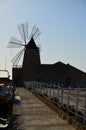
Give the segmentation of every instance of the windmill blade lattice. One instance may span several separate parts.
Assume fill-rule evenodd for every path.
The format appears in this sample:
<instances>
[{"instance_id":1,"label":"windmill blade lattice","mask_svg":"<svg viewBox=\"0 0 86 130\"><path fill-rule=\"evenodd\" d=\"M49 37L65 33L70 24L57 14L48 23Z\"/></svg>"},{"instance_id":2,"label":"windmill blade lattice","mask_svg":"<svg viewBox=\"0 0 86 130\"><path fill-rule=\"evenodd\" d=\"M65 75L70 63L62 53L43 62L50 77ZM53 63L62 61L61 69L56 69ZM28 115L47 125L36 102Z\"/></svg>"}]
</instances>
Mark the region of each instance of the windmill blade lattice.
<instances>
[{"instance_id":1,"label":"windmill blade lattice","mask_svg":"<svg viewBox=\"0 0 86 130\"><path fill-rule=\"evenodd\" d=\"M31 40L32 36L35 41L36 39L41 33L41 32L38 27L37 27L34 25L30 34L29 39L30 40Z\"/></svg>"},{"instance_id":2,"label":"windmill blade lattice","mask_svg":"<svg viewBox=\"0 0 86 130\"><path fill-rule=\"evenodd\" d=\"M35 41L36 39L41 33L41 31L39 29L38 27L33 37L34 39Z\"/></svg>"},{"instance_id":3,"label":"windmill blade lattice","mask_svg":"<svg viewBox=\"0 0 86 130\"><path fill-rule=\"evenodd\" d=\"M7 47L10 48L21 48L19 47L24 46L22 41L19 40L14 37L11 37L11 38Z\"/></svg>"},{"instance_id":4,"label":"windmill blade lattice","mask_svg":"<svg viewBox=\"0 0 86 130\"><path fill-rule=\"evenodd\" d=\"M28 41L26 41L28 38L28 23L25 23L21 24L17 26L22 39L24 42L26 46L26 42Z\"/></svg>"},{"instance_id":5,"label":"windmill blade lattice","mask_svg":"<svg viewBox=\"0 0 86 130\"><path fill-rule=\"evenodd\" d=\"M16 54L16 56L10 61L14 64L12 65L17 65L19 62L23 54L25 48L21 50Z\"/></svg>"},{"instance_id":6,"label":"windmill blade lattice","mask_svg":"<svg viewBox=\"0 0 86 130\"><path fill-rule=\"evenodd\" d=\"M23 55L23 52L22 52L15 62L14 61L13 65L18 65Z\"/></svg>"}]
</instances>

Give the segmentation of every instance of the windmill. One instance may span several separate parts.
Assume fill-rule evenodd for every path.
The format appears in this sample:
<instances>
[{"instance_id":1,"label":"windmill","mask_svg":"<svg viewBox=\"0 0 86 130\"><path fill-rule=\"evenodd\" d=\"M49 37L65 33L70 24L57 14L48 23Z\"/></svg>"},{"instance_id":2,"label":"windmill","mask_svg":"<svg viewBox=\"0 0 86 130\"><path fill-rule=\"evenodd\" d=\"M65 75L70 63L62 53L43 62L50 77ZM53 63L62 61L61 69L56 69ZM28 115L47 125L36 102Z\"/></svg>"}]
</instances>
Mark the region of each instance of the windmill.
<instances>
[{"instance_id":1,"label":"windmill","mask_svg":"<svg viewBox=\"0 0 86 130\"><path fill-rule=\"evenodd\" d=\"M25 57L26 52L25 54L26 51L27 53L29 44L33 44L30 42L34 42L34 43L35 45L35 42L33 41L37 40L36 39L41 33L39 29L39 28L34 25L30 34L28 38L28 23L23 23L17 26L17 27L21 37L22 41L21 41L14 37L11 37L11 38L7 47L10 48L18 48L23 47L23 49L21 49L11 61L12 61L13 65L13 66L17 66L18 65L20 60L21 60L22 56ZM26 61L26 63L28 59L27 57ZM39 51L39 47L37 47L38 49ZM24 59L23 57L23 61L24 63Z\"/></svg>"}]
</instances>

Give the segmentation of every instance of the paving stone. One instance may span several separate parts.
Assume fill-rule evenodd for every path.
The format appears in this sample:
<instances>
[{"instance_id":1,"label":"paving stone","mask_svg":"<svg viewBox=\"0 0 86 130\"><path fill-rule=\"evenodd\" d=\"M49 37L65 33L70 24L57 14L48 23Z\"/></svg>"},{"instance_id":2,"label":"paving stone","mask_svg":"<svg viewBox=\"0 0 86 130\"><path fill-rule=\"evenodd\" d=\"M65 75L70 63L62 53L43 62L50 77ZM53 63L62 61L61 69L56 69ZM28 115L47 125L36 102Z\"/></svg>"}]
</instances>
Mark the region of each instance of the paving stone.
<instances>
[{"instance_id":1,"label":"paving stone","mask_svg":"<svg viewBox=\"0 0 86 130\"><path fill-rule=\"evenodd\" d=\"M13 113L14 119L12 123L12 128L13 126L12 130L13 130L13 127L16 130L75 130L72 126L68 124L66 120L62 120L56 113L47 106L40 100L31 93L26 89L22 88L17 88L17 93L21 100L19 104L14 104L13 107Z\"/></svg>"}]
</instances>

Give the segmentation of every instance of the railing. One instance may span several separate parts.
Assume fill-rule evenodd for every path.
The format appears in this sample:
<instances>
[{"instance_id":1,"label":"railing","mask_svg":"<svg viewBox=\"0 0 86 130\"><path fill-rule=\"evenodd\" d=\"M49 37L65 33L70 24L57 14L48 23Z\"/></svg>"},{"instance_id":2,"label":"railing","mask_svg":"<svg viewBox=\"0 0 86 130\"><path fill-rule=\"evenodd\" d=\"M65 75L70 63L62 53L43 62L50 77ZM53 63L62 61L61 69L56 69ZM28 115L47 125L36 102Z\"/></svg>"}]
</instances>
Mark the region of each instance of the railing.
<instances>
[{"instance_id":1,"label":"railing","mask_svg":"<svg viewBox=\"0 0 86 130\"><path fill-rule=\"evenodd\" d=\"M66 88L61 88L58 84L57 86L54 82L53 84L51 83L38 82L34 81L32 83L32 81L30 82L25 82L25 86L43 97L47 100L51 102L56 105L56 106L60 108L65 112L67 113L78 121L84 125L86 125L86 88L78 88L80 87L74 88L70 88L72 87Z\"/></svg>"}]
</instances>

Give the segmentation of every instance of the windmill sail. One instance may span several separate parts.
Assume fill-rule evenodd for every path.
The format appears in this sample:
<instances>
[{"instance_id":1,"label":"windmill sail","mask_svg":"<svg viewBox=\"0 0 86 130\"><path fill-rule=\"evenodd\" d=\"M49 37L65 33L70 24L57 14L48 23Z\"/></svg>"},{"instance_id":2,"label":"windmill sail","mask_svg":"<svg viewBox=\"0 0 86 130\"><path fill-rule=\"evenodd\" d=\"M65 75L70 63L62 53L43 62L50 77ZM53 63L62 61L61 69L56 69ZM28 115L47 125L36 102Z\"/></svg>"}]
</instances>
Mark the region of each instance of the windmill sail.
<instances>
[{"instance_id":1,"label":"windmill sail","mask_svg":"<svg viewBox=\"0 0 86 130\"><path fill-rule=\"evenodd\" d=\"M41 32L38 27L34 26L32 29L31 33L29 37L29 42L28 39L28 23L25 23L21 24L17 26L18 28L18 30L21 36L22 40L23 41L21 41L14 37L11 37L11 38L7 47L12 48L16 48L25 47L23 49L18 52L20 53L17 53L17 54L12 60L13 65L17 65L21 59L24 52L27 48L28 47L27 43L28 45L33 37L34 41L41 33Z\"/></svg>"},{"instance_id":2,"label":"windmill sail","mask_svg":"<svg viewBox=\"0 0 86 130\"><path fill-rule=\"evenodd\" d=\"M17 26L22 39L25 43L26 45L26 41L28 38L28 23L23 23L25 24L21 24Z\"/></svg>"},{"instance_id":3,"label":"windmill sail","mask_svg":"<svg viewBox=\"0 0 86 130\"><path fill-rule=\"evenodd\" d=\"M23 53L24 49L22 51L21 49L11 61L13 64L17 64L16 63L20 58Z\"/></svg>"},{"instance_id":4,"label":"windmill sail","mask_svg":"<svg viewBox=\"0 0 86 130\"><path fill-rule=\"evenodd\" d=\"M11 38L7 47L10 48L20 48L21 46L25 46L21 43L23 42L19 40L14 37L11 37Z\"/></svg>"},{"instance_id":5,"label":"windmill sail","mask_svg":"<svg viewBox=\"0 0 86 130\"><path fill-rule=\"evenodd\" d=\"M29 37L29 40L31 40L32 36L35 41L36 39L41 33L41 32L37 26L36 28L35 24L32 29L31 33Z\"/></svg>"}]
</instances>

